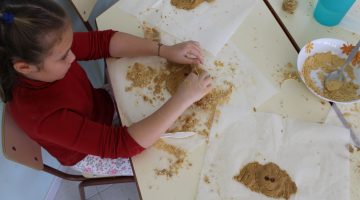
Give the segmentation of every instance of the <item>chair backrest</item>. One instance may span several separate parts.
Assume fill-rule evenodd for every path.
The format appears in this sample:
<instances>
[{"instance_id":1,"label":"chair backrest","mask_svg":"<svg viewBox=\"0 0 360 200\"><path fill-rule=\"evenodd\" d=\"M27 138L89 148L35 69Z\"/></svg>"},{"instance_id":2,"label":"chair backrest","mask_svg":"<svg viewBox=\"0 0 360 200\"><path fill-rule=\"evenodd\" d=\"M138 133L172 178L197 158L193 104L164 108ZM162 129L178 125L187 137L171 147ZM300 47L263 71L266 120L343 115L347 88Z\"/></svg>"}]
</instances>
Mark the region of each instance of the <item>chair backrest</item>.
<instances>
[{"instance_id":1,"label":"chair backrest","mask_svg":"<svg viewBox=\"0 0 360 200\"><path fill-rule=\"evenodd\" d=\"M42 159L41 150L40 145L27 136L24 131L19 128L14 121L9 111L9 106L5 104L3 111L2 132L3 152L6 158L15 162L19 163L37 170L42 170L44 167Z\"/></svg>"}]
</instances>

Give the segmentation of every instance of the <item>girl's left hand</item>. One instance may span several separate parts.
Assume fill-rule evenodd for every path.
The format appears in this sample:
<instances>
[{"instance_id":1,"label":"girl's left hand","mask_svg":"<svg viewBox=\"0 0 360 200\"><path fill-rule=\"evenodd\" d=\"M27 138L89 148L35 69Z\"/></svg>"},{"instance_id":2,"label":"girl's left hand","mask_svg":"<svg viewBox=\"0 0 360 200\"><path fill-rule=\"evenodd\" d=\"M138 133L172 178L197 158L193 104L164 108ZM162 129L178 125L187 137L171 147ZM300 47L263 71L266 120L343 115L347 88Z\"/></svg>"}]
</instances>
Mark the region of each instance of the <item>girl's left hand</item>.
<instances>
[{"instance_id":1,"label":"girl's left hand","mask_svg":"<svg viewBox=\"0 0 360 200\"><path fill-rule=\"evenodd\" d=\"M163 45L161 46L160 51L159 53L161 57L165 58L170 61L181 64L203 64L203 54L199 43L194 41L186 41L188 42L179 43L171 46Z\"/></svg>"}]
</instances>

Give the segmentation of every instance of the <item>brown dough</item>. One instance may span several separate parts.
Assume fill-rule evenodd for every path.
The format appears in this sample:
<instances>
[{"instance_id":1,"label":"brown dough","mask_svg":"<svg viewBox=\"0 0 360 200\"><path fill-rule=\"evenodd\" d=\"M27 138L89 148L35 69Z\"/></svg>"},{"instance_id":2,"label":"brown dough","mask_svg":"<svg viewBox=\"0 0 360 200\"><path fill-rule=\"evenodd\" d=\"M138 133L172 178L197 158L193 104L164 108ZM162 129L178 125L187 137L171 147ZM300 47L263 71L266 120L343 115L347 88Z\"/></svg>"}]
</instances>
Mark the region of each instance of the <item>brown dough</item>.
<instances>
[{"instance_id":1,"label":"brown dough","mask_svg":"<svg viewBox=\"0 0 360 200\"><path fill-rule=\"evenodd\" d=\"M170 73L166 80L166 88L172 96L176 92L177 88L190 73L193 72L198 75L203 71L198 65L182 64L169 63L167 64L167 68L170 72Z\"/></svg>"},{"instance_id":2,"label":"brown dough","mask_svg":"<svg viewBox=\"0 0 360 200\"><path fill-rule=\"evenodd\" d=\"M196 8L197 6L205 1L210 2L215 1L213 0L171 0L171 4L176 7L180 9L190 10Z\"/></svg>"},{"instance_id":3,"label":"brown dough","mask_svg":"<svg viewBox=\"0 0 360 200\"><path fill-rule=\"evenodd\" d=\"M267 196L275 198L282 198L289 199L292 194L296 193L297 189L296 184L292 181L290 177L286 171L282 170L275 164L271 162L264 165L262 165L257 162L252 162L243 167L238 175L234 176L235 180L243 184L250 189L255 192L261 193Z\"/></svg>"},{"instance_id":4,"label":"brown dough","mask_svg":"<svg viewBox=\"0 0 360 200\"><path fill-rule=\"evenodd\" d=\"M149 25L143 24L144 37L145 39L149 39L153 41L160 42L160 33L157 29L147 26Z\"/></svg>"},{"instance_id":5,"label":"brown dough","mask_svg":"<svg viewBox=\"0 0 360 200\"><path fill-rule=\"evenodd\" d=\"M284 0L282 5L282 9L287 12L291 14L293 14L297 7L298 2L296 1L298 0Z\"/></svg>"}]
</instances>

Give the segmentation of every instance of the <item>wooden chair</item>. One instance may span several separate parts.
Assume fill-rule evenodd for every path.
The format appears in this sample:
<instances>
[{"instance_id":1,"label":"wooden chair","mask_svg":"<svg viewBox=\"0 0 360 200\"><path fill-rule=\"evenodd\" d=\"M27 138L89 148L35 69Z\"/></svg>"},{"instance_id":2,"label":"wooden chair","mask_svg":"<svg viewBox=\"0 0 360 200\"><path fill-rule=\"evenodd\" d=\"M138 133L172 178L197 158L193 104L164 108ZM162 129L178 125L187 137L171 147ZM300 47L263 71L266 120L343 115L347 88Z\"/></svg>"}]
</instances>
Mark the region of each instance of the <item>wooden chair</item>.
<instances>
[{"instance_id":1,"label":"wooden chair","mask_svg":"<svg viewBox=\"0 0 360 200\"><path fill-rule=\"evenodd\" d=\"M15 123L10 114L8 106L7 107L5 103L3 111L2 132L3 152L6 158L15 162L37 170L41 170L58 177L71 181L79 181L79 189L81 200L85 200L85 194L84 187L88 186L108 184L131 182L134 182L135 180L133 176L100 177L91 176L85 174L81 175L75 175L66 173L47 165L43 163L40 145L28 137Z\"/></svg>"}]
</instances>

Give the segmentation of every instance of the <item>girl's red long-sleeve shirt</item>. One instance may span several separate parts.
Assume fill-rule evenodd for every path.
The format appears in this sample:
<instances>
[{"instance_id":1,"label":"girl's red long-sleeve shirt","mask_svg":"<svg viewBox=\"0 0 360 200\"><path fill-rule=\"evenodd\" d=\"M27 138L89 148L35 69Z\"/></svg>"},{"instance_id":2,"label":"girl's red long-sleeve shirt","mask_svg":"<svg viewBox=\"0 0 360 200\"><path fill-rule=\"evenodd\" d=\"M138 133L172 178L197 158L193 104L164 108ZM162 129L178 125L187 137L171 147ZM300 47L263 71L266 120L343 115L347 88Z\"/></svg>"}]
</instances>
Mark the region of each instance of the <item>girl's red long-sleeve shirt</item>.
<instances>
[{"instance_id":1,"label":"girl's red long-sleeve shirt","mask_svg":"<svg viewBox=\"0 0 360 200\"><path fill-rule=\"evenodd\" d=\"M13 89L13 98L9 103L11 113L16 123L33 139L37 142L64 165L74 165L89 154L107 158L130 157L139 153L144 150L128 133L126 127L121 127L111 126L114 112L114 108L112 100L108 93L102 89L94 89L88 79L87 75L76 61L71 64L71 67L63 79L50 83L32 80L23 77L19 77ZM109 55L109 44L114 31L108 30L94 32L74 33L73 43L71 49L75 55L77 60L92 60L111 56Z\"/></svg>"}]
</instances>

